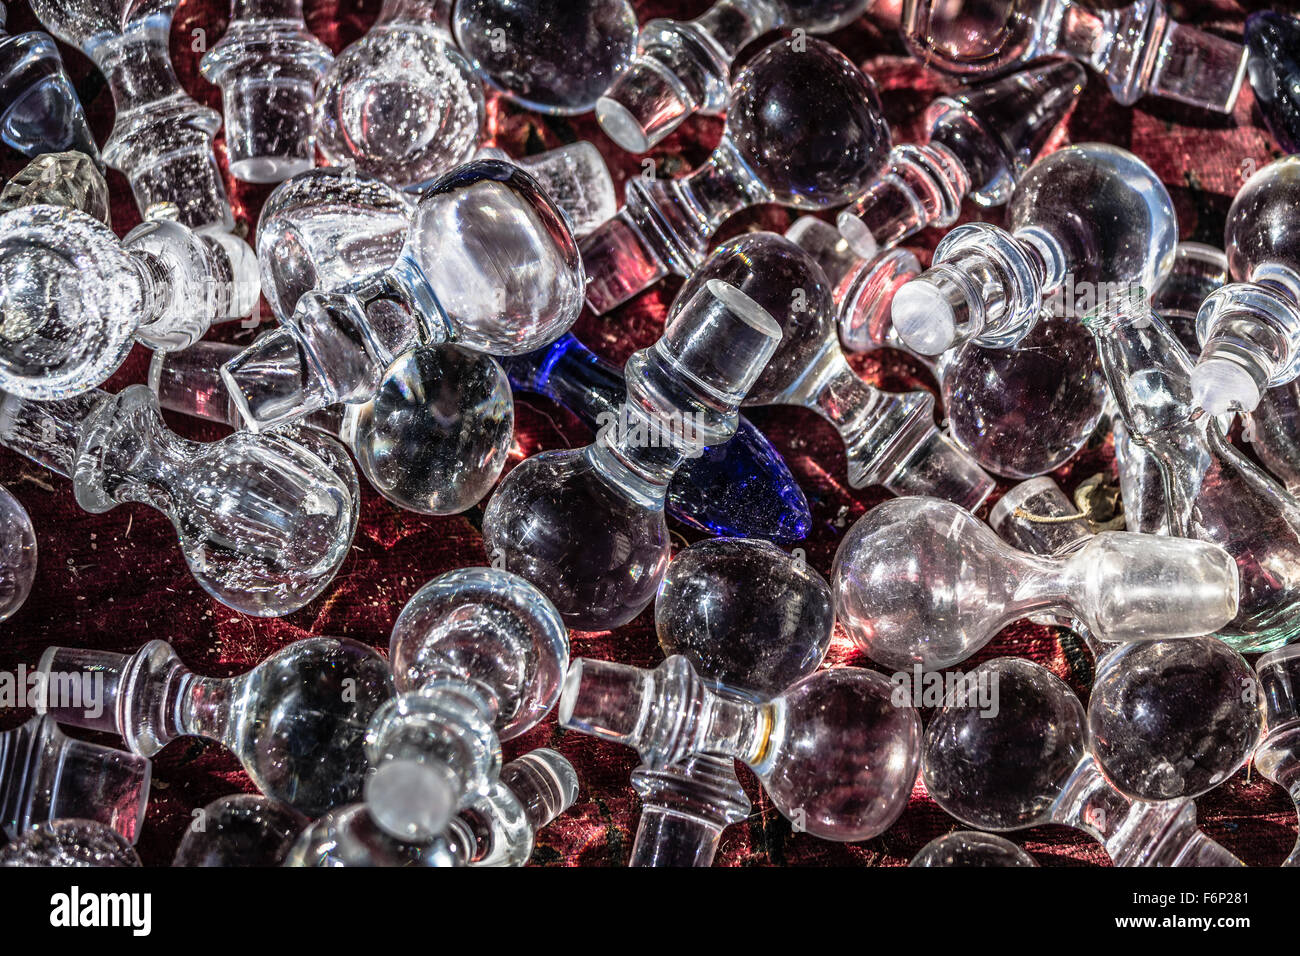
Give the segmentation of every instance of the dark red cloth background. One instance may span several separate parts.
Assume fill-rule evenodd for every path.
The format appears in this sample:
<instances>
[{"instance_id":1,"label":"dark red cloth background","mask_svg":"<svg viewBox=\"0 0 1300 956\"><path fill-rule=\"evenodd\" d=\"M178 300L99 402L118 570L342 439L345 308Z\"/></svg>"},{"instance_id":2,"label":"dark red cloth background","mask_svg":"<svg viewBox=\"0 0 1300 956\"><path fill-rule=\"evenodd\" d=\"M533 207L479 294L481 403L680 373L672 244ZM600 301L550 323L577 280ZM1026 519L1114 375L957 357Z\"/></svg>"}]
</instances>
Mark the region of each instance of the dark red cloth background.
<instances>
[{"instance_id":1,"label":"dark red cloth background","mask_svg":"<svg viewBox=\"0 0 1300 956\"><path fill-rule=\"evenodd\" d=\"M127 505L97 516L77 508L68 482L0 448L0 479L32 513L41 557L32 595L18 614L0 626L0 670L35 665L47 644L63 644L129 652L153 637L170 641L194 671L214 675L241 674L287 642L310 635L346 636L385 649L397 613L423 583L444 571L485 562L478 526L482 511L437 519L400 511L363 486L362 515L354 546L332 587L305 609L279 621L245 617L213 601L192 581L168 519L144 506ZM1131 109L1118 106L1095 75L1057 144L1102 140L1130 148L1153 166L1175 199L1183 239L1221 244L1224 215L1243 178L1278 154L1246 87L1233 117L1221 118L1151 99ZM631 751L558 730L553 717L506 747L508 758L542 744L557 748L575 764L583 784L578 804L541 834L533 862L543 865L624 865L640 811L627 779L637 760ZM835 844L794 833L746 770L741 772L755 807L749 820L726 831L718 865L903 865L926 841L960 826L929 800L919 779L909 808L884 836L860 844ZM804 409L761 409L748 412L785 456L808 496L816 521L804 548L812 565L827 575L838 542L848 525L887 495L880 488L854 492L846 485L843 447L831 427ZM237 762L219 745L187 738L171 744L155 759L153 795L138 850L147 864L168 864L193 810L224 794L253 789ZM1244 770L1198 803L1205 831L1252 865L1278 865L1295 841L1295 817L1284 791ZM830 39L876 79L898 143L918 139L925 105L951 84L910 59L896 35L864 19ZM499 100L492 105L490 129L505 150L518 156L584 138L598 145L619 184L641 164L605 138L592 118L537 117ZM679 280L671 280L603 319L584 314L574 331L596 351L618 362L655 340ZM198 76L197 61L226 28L227 0L181 0L170 44L177 71L190 95L220 110L220 92ZM1041 662L1086 696L1093 661L1070 634L1024 623L1008 628L974 660L1017 654ZM514 463L538 450L584 444L591 437L572 416L542 399L527 397L518 403ZM616 633L573 633L572 653L651 666L660 659L650 611ZM1107 865L1100 845L1061 827L1042 827L1012 835L1044 865ZM363 33L378 12L379 0L349 3L307 0L309 26L336 52ZM703 161L721 136L721 120L702 118L687 123L653 152L662 176L684 172ZM113 106L104 81L79 52L63 50L100 144L112 128ZM900 355L885 353L851 360L862 377L889 390L934 386L925 371ZM1218 2L1170 4L1176 17L1239 37L1247 7ZM269 188L226 179L239 229L251 234ZM754 227L783 231L794 213L766 206L728 222L721 239ZM1087 451L1056 475L1067 490L1111 465L1107 448ZM113 227L121 235L140 221L124 177L112 171ZM696 2L636 2L641 22L655 16L693 17L708 5ZM839 633L827 663L873 666ZM144 380L147 358L139 348L109 389ZM180 434L199 439L219 438L222 429L172 416L169 420ZM38 26L25 3L14 3L8 20L11 33ZM0 730L16 726L31 712L0 712ZM938 234L918 236L917 250L926 262ZM6 178L23 164L11 153L0 160ZM252 331L226 328L215 334L246 342Z\"/></svg>"}]
</instances>

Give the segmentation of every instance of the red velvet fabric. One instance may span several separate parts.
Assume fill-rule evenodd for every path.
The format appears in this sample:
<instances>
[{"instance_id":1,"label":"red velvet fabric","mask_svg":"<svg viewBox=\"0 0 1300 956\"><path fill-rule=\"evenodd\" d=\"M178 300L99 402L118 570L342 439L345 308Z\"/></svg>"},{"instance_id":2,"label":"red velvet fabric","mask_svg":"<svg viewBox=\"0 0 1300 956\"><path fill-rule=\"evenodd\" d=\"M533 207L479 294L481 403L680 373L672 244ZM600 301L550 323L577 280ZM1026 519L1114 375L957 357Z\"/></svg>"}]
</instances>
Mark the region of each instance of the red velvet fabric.
<instances>
[{"instance_id":1,"label":"red velvet fabric","mask_svg":"<svg viewBox=\"0 0 1300 956\"><path fill-rule=\"evenodd\" d=\"M192 581L167 518L143 506L126 505L99 516L78 509L68 482L0 448L0 479L31 512L39 540L40 566L30 598L18 614L0 626L0 671L35 665L47 644L63 644L129 652L151 638L167 639L195 671L213 675L240 674L289 641L309 635L346 636L385 649L396 614L422 584L444 571L484 563L478 509L460 517L430 518L398 510L364 486L360 526L349 558L326 594L298 613L277 621L245 617L213 601ZM1246 87L1232 118L1213 117L1157 100L1121 108L1095 76L1055 145L1100 139L1132 149L1155 168L1174 198L1184 239L1220 244L1225 211L1244 178L1277 154ZM561 750L577 767L583 790L574 808L539 835L535 865L625 865L640 810L627 781L637 758L631 751L558 730L553 716L507 748L507 758L544 744ZM747 771L741 770L754 813L725 832L717 865L903 865L926 841L960 826L929 800L919 779L909 806L895 825L877 840L838 845L795 833ZM811 564L825 576L844 530L887 494L881 489L854 491L847 486L842 445L830 426L804 409L754 409L749 414L783 453L808 496L816 520L804 548ZM147 864L168 864L193 810L224 794L253 789L235 759L217 744L183 738L155 759L153 796L138 850ZM1198 802L1204 830L1252 865L1278 865L1294 843L1296 823L1290 801L1280 789L1247 770ZM830 39L875 78L898 143L920 137L923 109L951 83L908 58L897 35L867 17ZM597 144L620 186L641 164L605 138L591 116L568 118L531 115L499 99L492 104L490 129L498 145L517 156L584 138ZM672 279L603 319L585 313L574 331L596 351L618 362L655 340L679 280ZM178 75L191 96L220 110L220 93L197 74L202 50L222 35L228 17L226 0L180 0L170 43ZM1023 622L1006 629L974 661L1015 654L1040 661L1086 696L1093 661L1072 635ZM531 395L518 402L513 463L541 449L582 445L591 437L571 414ZM572 653L653 666L660 659L650 610L615 633L573 633ZM309 26L336 52L365 32L377 13L380 1L307 0ZM1012 834L1044 865L1108 865L1099 844L1058 826ZM697 117L653 152L661 176L684 172L703 161L721 136L722 121ZM889 390L935 386L922 367L893 352L851 359L861 376ZM101 144L112 128L113 108L105 82L80 53L63 50ZM1239 37L1247 8L1219 0L1170 5L1177 17ZM226 179L239 229L251 235L269 188ZM1096 472L1113 470L1108 444L1086 452L1056 474L1067 491ZM719 238L760 227L782 232L795 214L768 206L736 217ZM111 171L114 229L121 235L140 221L124 177ZM692 17L706 9L704 2L635 2L642 23L653 16ZM872 666L840 632L827 664ZM138 349L108 387L143 381L148 358ZM183 436L219 438L221 428L173 417L168 420ZM37 27L25 3L11 3L10 32ZM0 712L0 730L18 725L30 712ZM925 263L938 235L926 232L915 245ZM222 328L219 337L248 342L252 331ZM0 157L6 178L22 166L21 157ZM673 537L682 545L695 537L677 528Z\"/></svg>"}]
</instances>

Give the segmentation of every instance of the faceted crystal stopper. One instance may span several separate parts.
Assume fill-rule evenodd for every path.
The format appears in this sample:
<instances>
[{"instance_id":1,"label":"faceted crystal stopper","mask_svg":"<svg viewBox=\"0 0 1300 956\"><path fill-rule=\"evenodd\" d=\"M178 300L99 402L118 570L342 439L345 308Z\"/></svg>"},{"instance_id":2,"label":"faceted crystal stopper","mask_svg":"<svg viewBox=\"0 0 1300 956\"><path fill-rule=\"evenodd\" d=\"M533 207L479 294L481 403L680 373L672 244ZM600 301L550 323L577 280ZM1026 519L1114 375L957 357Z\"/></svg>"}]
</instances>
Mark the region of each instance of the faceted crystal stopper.
<instances>
[{"instance_id":1,"label":"faceted crystal stopper","mask_svg":"<svg viewBox=\"0 0 1300 956\"><path fill-rule=\"evenodd\" d=\"M110 200L107 183L95 162L82 151L43 154L30 162L11 179L0 194L0 213L25 206L42 205L60 206L80 211L110 226Z\"/></svg>"}]
</instances>

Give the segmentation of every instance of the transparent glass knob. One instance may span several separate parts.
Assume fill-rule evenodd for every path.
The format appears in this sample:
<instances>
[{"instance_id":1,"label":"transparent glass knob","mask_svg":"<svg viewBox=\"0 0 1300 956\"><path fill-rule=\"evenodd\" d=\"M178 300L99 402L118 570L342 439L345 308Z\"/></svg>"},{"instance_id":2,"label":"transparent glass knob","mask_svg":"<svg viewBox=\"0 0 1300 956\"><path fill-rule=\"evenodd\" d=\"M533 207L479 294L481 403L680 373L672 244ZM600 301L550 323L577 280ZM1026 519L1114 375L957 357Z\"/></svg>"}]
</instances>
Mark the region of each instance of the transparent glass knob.
<instances>
[{"instance_id":1,"label":"transparent glass knob","mask_svg":"<svg viewBox=\"0 0 1300 956\"><path fill-rule=\"evenodd\" d=\"M572 806L579 792L579 781L573 766L557 751L539 748L501 767L500 778L486 795L473 802L451 822L455 845L464 849L465 861L470 866L493 867L518 867L526 864L533 852L536 833Z\"/></svg>"},{"instance_id":2,"label":"transparent glass knob","mask_svg":"<svg viewBox=\"0 0 1300 956\"><path fill-rule=\"evenodd\" d=\"M774 695L819 666L829 648L835 619L830 586L804 559L793 557L768 542L743 539L713 539L698 542L678 552L668 567L655 601L655 626L664 656L683 655L706 679Z\"/></svg>"},{"instance_id":3,"label":"transparent glass knob","mask_svg":"<svg viewBox=\"0 0 1300 956\"><path fill-rule=\"evenodd\" d=\"M739 758L752 768L781 813L804 824L808 833L824 839L847 842L869 839L886 830L904 809L915 781L920 722L913 708L891 701L892 685L885 676L859 668L831 668L805 677L767 703L710 691L684 657L674 655L653 671L580 657L571 666L558 709L560 726L633 747L651 769L670 766L697 752Z\"/></svg>"},{"instance_id":4,"label":"transparent glass knob","mask_svg":"<svg viewBox=\"0 0 1300 956\"><path fill-rule=\"evenodd\" d=\"M735 757L696 753L661 769L642 764L631 773L631 785L641 799L641 812L629 863L629 867L707 867L712 865L726 827L745 821L751 815L752 805L736 775Z\"/></svg>"},{"instance_id":5,"label":"transparent glass knob","mask_svg":"<svg viewBox=\"0 0 1300 956\"><path fill-rule=\"evenodd\" d=\"M698 457L684 461L669 485L666 508L669 516L694 528L716 535L764 538L779 542L799 541L807 536L812 521L806 497L778 451L751 422L741 415L734 437L704 450ZM627 395L622 369L596 355L569 332L544 349L522 356L502 358L501 362L516 393L529 392L543 395L571 411L596 432L616 416Z\"/></svg>"},{"instance_id":6,"label":"transparent glass knob","mask_svg":"<svg viewBox=\"0 0 1300 956\"><path fill-rule=\"evenodd\" d=\"M76 868L101 867L141 867L141 861L130 843L122 836L104 824L88 820L67 819L42 823L24 832L6 846L0 846L0 867L72 867Z\"/></svg>"},{"instance_id":7,"label":"transparent glass knob","mask_svg":"<svg viewBox=\"0 0 1300 956\"><path fill-rule=\"evenodd\" d=\"M467 510L485 497L503 470L513 436L513 401L506 375L491 357L447 344L405 351L386 369L372 402L324 410L304 420L304 426L339 438L353 454L366 480L389 501L407 510L431 514L455 514ZM150 368L150 385L164 409L237 426L240 417L220 378L220 368L240 352L238 345L203 341L179 353L156 353Z\"/></svg>"},{"instance_id":8,"label":"transparent glass knob","mask_svg":"<svg viewBox=\"0 0 1300 956\"><path fill-rule=\"evenodd\" d=\"M1088 705L1089 746L1103 775L1121 792L1139 801L1197 797L1224 782L1249 760L1262 733L1264 696L1250 664L1222 641L1212 638L1142 642L1115 648L1100 658Z\"/></svg>"},{"instance_id":9,"label":"transparent glass knob","mask_svg":"<svg viewBox=\"0 0 1300 956\"><path fill-rule=\"evenodd\" d=\"M1097 340L1103 370L1127 440L1141 449L1159 480L1130 481L1124 493L1142 496L1125 504L1130 522L1139 514L1145 527L1167 529L1167 533L1217 543L1236 559L1241 583L1238 616L1216 633L1233 648L1244 653L1277 649L1300 634L1300 504L1277 483L1227 442L1218 421L1198 407L1193 399L1192 362L1183 346L1141 297L1119 296L1089 316L1086 321Z\"/></svg>"},{"instance_id":10,"label":"transparent glass knob","mask_svg":"<svg viewBox=\"0 0 1300 956\"><path fill-rule=\"evenodd\" d=\"M1228 553L1213 544L1122 532L1107 532L1093 536L1076 551L1062 556L1032 555L1009 547L987 526L957 505L931 498L902 498L878 504L852 527L839 546L832 571L837 617L849 634L875 662L900 669L949 667L968 658L1012 621L1034 614L1057 612L1081 618L1094 633L1115 641L1213 634L1237 614L1237 571Z\"/></svg>"},{"instance_id":11,"label":"transparent glass knob","mask_svg":"<svg viewBox=\"0 0 1300 956\"><path fill-rule=\"evenodd\" d=\"M436 345L445 341L480 352L509 355L530 352L560 337L575 321L582 305L583 271L576 244L557 208L533 178L514 165L482 159L458 168L425 192L415 210L402 252L388 271L358 292L310 292L303 294L288 321L276 330L264 334L222 369L222 376L249 429L257 431L298 418L337 403L361 404L373 399L382 374L397 356L416 344Z\"/></svg>"},{"instance_id":12,"label":"transparent glass knob","mask_svg":"<svg viewBox=\"0 0 1300 956\"><path fill-rule=\"evenodd\" d=\"M0 142L33 159L43 153L78 151L99 164L99 154L78 95L64 68L61 56L52 37L35 31L10 36L5 30L6 10L0 7Z\"/></svg>"},{"instance_id":13,"label":"transparent glass knob","mask_svg":"<svg viewBox=\"0 0 1300 956\"><path fill-rule=\"evenodd\" d=\"M0 485L0 621L8 619L22 607L30 592L36 573L38 557L37 539L30 517L20 502L4 487Z\"/></svg>"},{"instance_id":14,"label":"transparent glass knob","mask_svg":"<svg viewBox=\"0 0 1300 956\"><path fill-rule=\"evenodd\" d=\"M238 794L220 798L195 812L175 853L172 866L181 867L265 867L282 865L302 830L309 826L309 819L288 804L259 795Z\"/></svg>"},{"instance_id":15,"label":"transparent glass knob","mask_svg":"<svg viewBox=\"0 0 1300 956\"><path fill-rule=\"evenodd\" d=\"M1248 52L1247 72L1255 97L1268 129L1285 152L1292 154L1300 152L1300 91L1297 87L1297 79L1300 75L1300 59L1296 52L1300 47L1300 24L1294 16L1280 12L1261 10L1250 15L1246 20L1245 39Z\"/></svg>"},{"instance_id":16,"label":"transparent glass knob","mask_svg":"<svg viewBox=\"0 0 1300 956\"><path fill-rule=\"evenodd\" d=\"M845 444L849 483L854 489L879 484L896 493L933 493L975 509L994 488L993 480L935 425L933 396L927 392L885 393L862 381L845 360L837 338L834 304L826 277L811 256L785 238L767 232L749 233L721 245L692 275L679 293L670 314L706 283L721 280L741 290L768 311L783 329L780 345L744 401L748 405L790 404L812 409L835 426Z\"/></svg>"},{"instance_id":17,"label":"transparent glass knob","mask_svg":"<svg viewBox=\"0 0 1300 956\"><path fill-rule=\"evenodd\" d=\"M1083 67L1066 57L1033 65L1020 72L963 90L954 96L937 98L927 110L928 143L896 145L890 153L889 172L836 218L840 232L859 256L867 259L926 228L952 226L966 197L984 206L1000 205L1010 198L1015 185L1075 103L1087 81Z\"/></svg>"},{"instance_id":18,"label":"transparent glass knob","mask_svg":"<svg viewBox=\"0 0 1300 956\"><path fill-rule=\"evenodd\" d=\"M1262 687L1265 712L1265 729L1264 736L1254 756L1255 767L1269 780L1286 789L1300 812L1300 647L1287 647L1262 656L1255 664ZM1282 866L1300 867L1300 838Z\"/></svg>"},{"instance_id":19,"label":"transparent glass knob","mask_svg":"<svg viewBox=\"0 0 1300 956\"><path fill-rule=\"evenodd\" d=\"M1241 866L1241 862L1197 829L1195 805L1190 799L1148 802L1130 800L1106 781L1087 752L1085 711L1070 688L1039 664L1020 659L997 658L974 668L946 699L944 708L929 722L922 748L922 775L928 792L940 807L965 824L987 830L1006 831L1053 823L1081 830L1101 842L1116 866ZM972 705L988 693L997 701L995 708Z\"/></svg>"},{"instance_id":20,"label":"transparent glass knob","mask_svg":"<svg viewBox=\"0 0 1300 956\"><path fill-rule=\"evenodd\" d=\"M568 633L555 608L536 588L511 573L491 568L468 568L442 575L424 586L409 602L394 625L389 656L399 695L376 713L367 736L367 754L375 771L366 781L365 798L376 823L394 837L425 843L444 830L458 811L491 788L500 770L500 740L510 740L537 724L555 704L568 660Z\"/></svg>"},{"instance_id":21,"label":"transparent glass knob","mask_svg":"<svg viewBox=\"0 0 1300 956\"><path fill-rule=\"evenodd\" d=\"M175 525L183 554L198 583L217 600L246 614L275 617L297 610L322 593L348 555L357 521L359 494L355 472L342 447L325 436L309 432L256 435L242 431L215 443L196 443L179 438L164 425L156 400L146 386L136 385L114 395L96 391L58 402L33 402L0 393L0 443L72 480L78 505L99 514L127 501L145 503L165 513Z\"/></svg>"},{"instance_id":22,"label":"transparent glass knob","mask_svg":"<svg viewBox=\"0 0 1300 956\"><path fill-rule=\"evenodd\" d=\"M81 211L107 226L111 225L109 190L102 172L93 160L82 151L40 154L10 180L0 192L0 213L27 206L42 205L58 206Z\"/></svg>"},{"instance_id":23,"label":"transparent glass knob","mask_svg":"<svg viewBox=\"0 0 1300 956\"><path fill-rule=\"evenodd\" d=\"M1019 343L1041 314L1047 296L1061 295L1061 307L1077 318L1116 290L1129 289L1148 297L1172 266L1177 236L1177 222L1169 194L1155 173L1138 157L1113 145L1090 143L1060 149L1033 164L1017 184L1009 205L1007 231L985 223L967 223L950 231L935 250L931 268L899 289L892 303L893 324L910 350L933 356L967 340L989 347L1008 348Z\"/></svg>"},{"instance_id":24,"label":"transparent glass knob","mask_svg":"<svg viewBox=\"0 0 1300 956\"><path fill-rule=\"evenodd\" d=\"M229 27L218 43L202 57L200 65L204 77L222 89L226 141L231 174L241 180L258 183L279 182L312 167L315 163L314 88L333 58L328 48L308 30L303 17L303 0L232 0Z\"/></svg>"},{"instance_id":25,"label":"transparent glass knob","mask_svg":"<svg viewBox=\"0 0 1300 956\"><path fill-rule=\"evenodd\" d=\"M453 27L457 44L485 79L511 99L532 111L569 115L589 112L614 80L624 71L636 48L637 22L634 10L628 0L531 0L526 5L506 0L456 0Z\"/></svg>"},{"instance_id":26,"label":"transparent glass knob","mask_svg":"<svg viewBox=\"0 0 1300 956\"><path fill-rule=\"evenodd\" d=\"M486 498L505 467L514 434L514 405L505 371L489 356L451 345L415 348L400 355L386 370L371 402L347 406L338 434L355 455L362 474L386 498L406 510L435 515L460 514Z\"/></svg>"},{"instance_id":27,"label":"transparent glass knob","mask_svg":"<svg viewBox=\"0 0 1300 956\"><path fill-rule=\"evenodd\" d=\"M799 216L783 233L787 239L808 253L824 272L832 287L837 287L843 278L860 262L860 258L854 251L835 226L811 214Z\"/></svg>"},{"instance_id":28,"label":"transparent glass knob","mask_svg":"<svg viewBox=\"0 0 1300 956\"><path fill-rule=\"evenodd\" d=\"M627 180L623 210L583 240L582 257L590 281L585 296L595 313L604 314L671 273L688 277L710 251L712 234L734 213L756 204L774 202L810 211L838 206L860 194L886 167L891 135L873 82L836 49L818 39L777 40L757 55L735 78L723 142L703 166L681 178L668 180L643 176Z\"/></svg>"},{"instance_id":29,"label":"transparent glass knob","mask_svg":"<svg viewBox=\"0 0 1300 956\"><path fill-rule=\"evenodd\" d=\"M420 867L442 868L464 866L465 850L456 845L453 836L439 834L430 840L418 843L399 840L378 826L363 802L331 811L322 816L303 831L292 847L284 863L288 867Z\"/></svg>"},{"instance_id":30,"label":"transparent glass knob","mask_svg":"<svg viewBox=\"0 0 1300 956\"><path fill-rule=\"evenodd\" d=\"M195 736L219 742L237 756L259 791L313 817L358 798L367 770L363 743L368 720L393 693L393 682L385 660L370 647L345 639L314 637L292 642L245 674L228 678L203 677L188 670L165 641L152 640L133 654L60 647L47 647L39 667L50 691L38 709L64 724L121 735L132 752L151 757L178 737ZM99 705L92 710L74 696L57 692L61 687L95 685Z\"/></svg>"},{"instance_id":31,"label":"transparent glass knob","mask_svg":"<svg viewBox=\"0 0 1300 956\"><path fill-rule=\"evenodd\" d=\"M485 119L482 87L448 33L451 0L384 0L378 19L367 34L342 51L327 70L316 89L316 127L319 148L331 166L349 166L399 188L422 189L471 156Z\"/></svg>"},{"instance_id":32,"label":"transparent glass knob","mask_svg":"<svg viewBox=\"0 0 1300 956\"><path fill-rule=\"evenodd\" d=\"M378 280L396 263L405 243L415 203L408 195L352 167L324 167L297 174L276 188L263 205L258 227L257 250L262 289L277 322L289 321L301 296L307 292L355 292Z\"/></svg>"},{"instance_id":33,"label":"transparent glass knob","mask_svg":"<svg viewBox=\"0 0 1300 956\"><path fill-rule=\"evenodd\" d=\"M1054 471L1081 451L1098 428L1108 398L1094 339L1074 316L1059 316L1048 308L1015 349L987 348L971 341L942 354L937 367L949 435L989 472L1013 478L1027 478Z\"/></svg>"},{"instance_id":34,"label":"transparent glass knob","mask_svg":"<svg viewBox=\"0 0 1300 956\"><path fill-rule=\"evenodd\" d=\"M719 0L695 20L654 19L644 24L638 34L636 56L596 103L596 116L607 135L625 149L641 154L662 140L693 114L723 115L727 109L732 62L743 47L764 34L782 27L816 33L830 33L851 23L869 7L872 0Z\"/></svg>"},{"instance_id":35,"label":"transparent glass knob","mask_svg":"<svg viewBox=\"0 0 1300 956\"><path fill-rule=\"evenodd\" d=\"M286 322L304 292L358 292L379 279L400 259L416 202L411 196L352 167L315 169L292 178L273 191L263 208L259 225L258 254L263 287L276 319ZM531 174L563 215L574 236L584 235L616 211L613 182L599 152L588 142L579 142L520 159L511 159L501 149L480 148L475 157L510 162Z\"/></svg>"},{"instance_id":36,"label":"transparent glass knob","mask_svg":"<svg viewBox=\"0 0 1300 956\"><path fill-rule=\"evenodd\" d=\"M1192 377L1194 400L1210 414L1254 410L1264 390L1283 385L1300 377L1300 243L1290 236L1294 229L1294 210L1300 199L1300 157L1287 157L1265 166L1247 181L1230 206L1225 232L1225 248L1233 281L1208 296L1197 318L1197 333L1201 346Z\"/></svg>"},{"instance_id":37,"label":"transparent glass knob","mask_svg":"<svg viewBox=\"0 0 1300 956\"><path fill-rule=\"evenodd\" d=\"M82 393L103 382L119 367L136 340L153 349L180 349L202 337L212 322L247 315L256 301L258 284L252 253L243 242L223 234L199 235L174 221L147 220L120 241L103 223L72 209L35 205L0 214L0 310L3 314L4 343L0 350L0 388L26 399L55 400Z\"/></svg>"},{"instance_id":38,"label":"transparent glass knob","mask_svg":"<svg viewBox=\"0 0 1300 956\"><path fill-rule=\"evenodd\" d=\"M1197 243L1179 243L1173 268L1151 298L1151 307L1192 357L1198 355L1200 347L1196 334L1197 315L1206 298L1229 281L1227 257L1220 249ZM1115 415L1112 408L1108 409L1127 525L1130 530L1169 534L1168 517L1163 505L1163 493L1158 490L1163 481L1160 468L1142 444L1130 440L1127 428ZM1245 437L1252 442L1264 435L1259 450L1266 463L1271 438L1280 437L1283 449L1287 440L1278 432L1267 426L1246 428ZM1270 390L1256 412L1251 415L1248 426L1258 426L1264 423L1272 406L1267 398L1275 392ZM1219 416L1219 427L1225 436L1230 429L1233 415ZM1287 389L1278 389L1276 394L1281 397Z\"/></svg>"},{"instance_id":39,"label":"transparent glass knob","mask_svg":"<svg viewBox=\"0 0 1300 956\"><path fill-rule=\"evenodd\" d=\"M37 824L64 819L90 820L109 827L131 844L136 842L145 816L151 782L151 763L141 756L67 737L48 716L38 716L11 730L0 732L0 828L11 838Z\"/></svg>"},{"instance_id":40,"label":"transparent glass knob","mask_svg":"<svg viewBox=\"0 0 1300 956\"><path fill-rule=\"evenodd\" d=\"M1012 842L997 835L972 831L957 831L934 839L920 850L909 863L910 867L1030 867L1038 865L1031 856Z\"/></svg>"},{"instance_id":41,"label":"transparent glass knob","mask_svg":"<svg viewBox=\"0 0 1300 956\"><path fill-rule=\"evenodd\" d=\"M658 343L631 356L624 368L628 398L587 448L536 454L509 472L488 503L482 526L488 559L531 581L557 606L569 626L587 631L612 628L630 621L651 602L669 561L670 544L664 509L668 485L682 462L735 434L739 404L758 377L781 337L781 328L758 303L726 282L712 279L691 294L671 316Z\"/></svg>"},{"instance_id":42,"label":"transparent glass knob","mask_svg":"<svg viewBox=\"0 0 1300 956\"><path fill-rule=\"evenodd\" d=\"M1232 113L1243 77L1246 53L1238 43L1172 20L1161 0L1139 0L1117 3L1093 0L903 0L902 35L913 51L932 67L958 74L997 72L1048 53L1067 53L1085 62L1104 77L1116 101L1129 106L1145 95L1164 97L1212 112Z\"/></svg>"},{"instance_id":43,"label":"transparent glass knob","mask_svg":"<svg viewBox=\"0 0 1300 956\"><path fill-rule=\"evenodd\" d=\"M86 53L104 75L112 92L116 119L103 151L104 162L126 175L142 216L163 203L175 206L179 223L201 232L229 232L235 225L213 149L213 138L222 122L220 113L199 104L186 93L176 75L169 54L169 34L177 0L34 0L31 9L52 34Z\"/></svg>"}]
</instances>

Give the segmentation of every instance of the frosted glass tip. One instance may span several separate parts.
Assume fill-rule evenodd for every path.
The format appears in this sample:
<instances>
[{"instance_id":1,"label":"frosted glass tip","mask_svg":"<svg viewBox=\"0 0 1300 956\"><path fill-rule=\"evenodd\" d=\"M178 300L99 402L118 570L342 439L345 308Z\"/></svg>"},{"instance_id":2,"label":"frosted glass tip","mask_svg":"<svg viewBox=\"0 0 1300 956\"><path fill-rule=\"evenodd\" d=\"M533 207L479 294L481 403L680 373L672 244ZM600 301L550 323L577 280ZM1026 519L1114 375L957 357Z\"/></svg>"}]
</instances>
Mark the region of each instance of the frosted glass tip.
<instances>
[{"instance_id":1,"label":"frosted glass tip","mask_svg":"<svg viewBox=\"0 0 1300 956\"><path fill-rule=\"evenodd\" d=\"M365 799L372 818L384 831L397 838L409 842L427 842L445 830L457 808L458 798L445 774L432 765L413 760L393 759L382 763L366 780Z\"/></svg>"},{"instance_id":2,"label":"frosted glass tip","mask_svg":"<svg viewBox=\"0 0 1300 956\"><path fill-rule=\"evenodd\" d=\"M1216 416L1238 411L1251 412L1258 406L1261 396L1259 387L1248 371L1240 365L1222 358L1206 358L1192 369L1191 378L1194 401L1209 414Z\"/></svg>"},{"instance_id":3,"label":"frosted glass tip","mask_svg":"<svg viewBox=\"0 0 1300 956\"><path fill-rule=\"evenodd\" d=\"M865 259L869 259L875 256L879 250L879 244L866 223L851 211L845 210L837 218L837 226L840 234L848 243L851 249L859 256Z\"/></svg>"},{"instance_id":4,"label":"frosted glass tip","mask_svg":"<svg viewBox=\"0 0 1300 956\"><path fill-rule=\"evenodd\" d=\"M917 279L902 286L896 294L892 306L892 322L900 337L909 348L922 355L939 355L953 345L956 339L957 318L955 309L942 289L925 280Z\"/></svg>"},{"instance_id":5,"label":"frosted glass tip","mask_svg":"<svg viewBox=\"0 0 1300 956\"><path fill-rule=\"evenodd\" d=\"M653 145L642 125L625 105L605 95L598 100L596 106L596 114L597 120L605 134L626 151L639 154L645 152Z\"/></svg>"}]
</instances>

